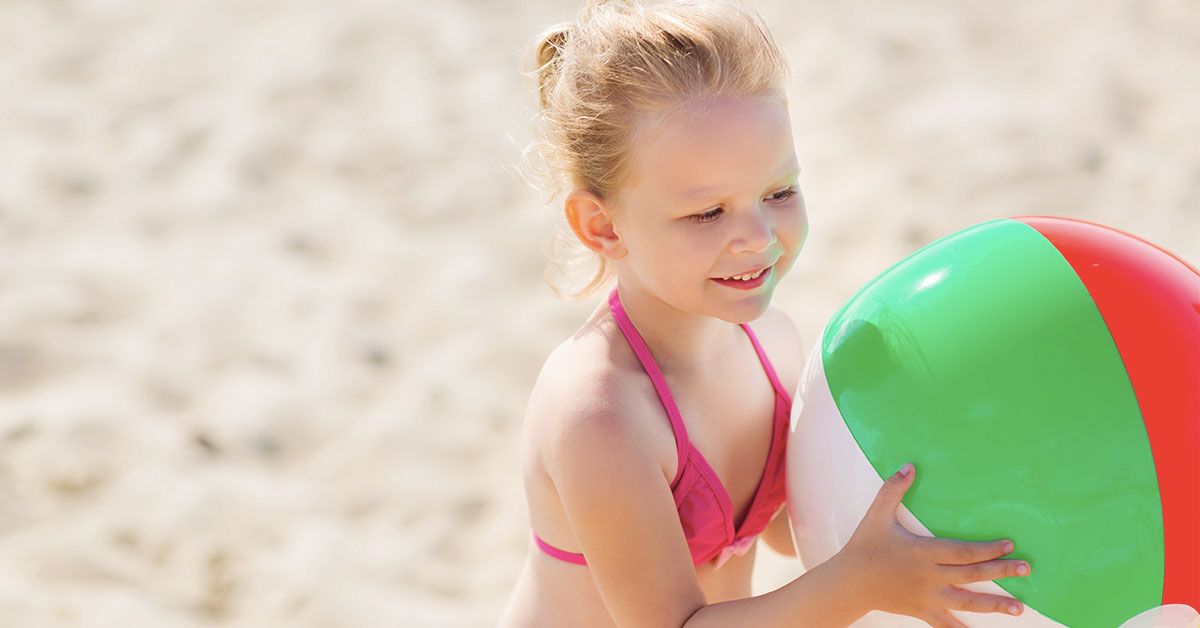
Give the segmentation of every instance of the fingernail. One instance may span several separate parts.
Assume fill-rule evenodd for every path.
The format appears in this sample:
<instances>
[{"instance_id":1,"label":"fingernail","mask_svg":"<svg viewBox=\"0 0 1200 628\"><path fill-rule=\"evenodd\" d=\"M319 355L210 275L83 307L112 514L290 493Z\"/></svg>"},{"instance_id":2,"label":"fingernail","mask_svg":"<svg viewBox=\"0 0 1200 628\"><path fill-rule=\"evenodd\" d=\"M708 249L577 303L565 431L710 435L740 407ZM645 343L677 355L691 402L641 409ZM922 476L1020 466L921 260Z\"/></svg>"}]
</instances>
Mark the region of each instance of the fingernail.
<instances>
[{"instance_id":1,"label":"fingernail","mask_svg":"<svg viewBox=\"0 0 1200 628\"><path fill-rule=\"evenodd\" d=\"M1005 553L1010 553L1014 550L1015 546L1012 541L1005 541L1003 547Z\"/></svg>"},{"instance_id":2,"label":"fingernail","mask_svg":"<svg viewBox=\"0 0 1200 628\"><path fill-rule=\"evenodd\" d=\"M901 475L907 477L911 473L912 469L912 463L906 463L900 468L899 472Z\"/></svg>"},{"instance_id":3,"label":"fingernail","mask_svg":"<svg viewBox=\"0 0 1200 628\"><path fill-rule=\"evenodd\" d=\"M1018 615L1020 612L1020 606L1016 604L1014 604L1009 606L1009 610L1010 614L1014 615Z\"/></svg>"},{"instance_id":4,"label":"fingernail","mask_svg":"<svg viewBox=\"0 0 1200 628\"><path fill-rule=\"evenodd\" d=\"M1028 564L1022 562L1017 568L1018 574L1023 576L1028 574L1030 570Z\"/></svg>"}]
</instances>

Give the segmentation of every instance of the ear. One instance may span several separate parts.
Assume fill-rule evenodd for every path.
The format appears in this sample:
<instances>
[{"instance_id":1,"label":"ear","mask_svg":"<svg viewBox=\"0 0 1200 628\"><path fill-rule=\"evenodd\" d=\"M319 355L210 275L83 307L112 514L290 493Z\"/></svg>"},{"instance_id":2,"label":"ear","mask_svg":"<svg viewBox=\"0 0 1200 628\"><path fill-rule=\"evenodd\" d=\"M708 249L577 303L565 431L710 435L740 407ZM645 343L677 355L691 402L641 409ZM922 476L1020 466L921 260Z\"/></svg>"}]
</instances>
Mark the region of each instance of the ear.
<instances>
[{"instance_id":1,"label":"ear","mask_svg":"<svg viewBox=\"0 0 1200 628\"><path fill-rule=\"evenodd\" d=\"M611 218L614 209L607 205L601 198L589 191L582 189L575 189L568 194L564 203L564 209L567 220L578 239L588 248L610 259L615 260L623 258L628 252L615 228Z\"/></svg>"}]
</instances>

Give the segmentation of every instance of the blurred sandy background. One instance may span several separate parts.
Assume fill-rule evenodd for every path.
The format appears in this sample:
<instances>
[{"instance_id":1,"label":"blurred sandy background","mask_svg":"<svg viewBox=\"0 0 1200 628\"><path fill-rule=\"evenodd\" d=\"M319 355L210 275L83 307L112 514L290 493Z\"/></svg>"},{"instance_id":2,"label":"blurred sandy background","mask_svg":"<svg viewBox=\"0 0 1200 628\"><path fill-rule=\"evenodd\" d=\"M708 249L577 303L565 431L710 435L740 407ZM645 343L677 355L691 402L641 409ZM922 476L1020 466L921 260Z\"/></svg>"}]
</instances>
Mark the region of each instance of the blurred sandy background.
<instances>
[{"instance_id":1,"label":"blurred sandy background","mask_svg":"<svg viewBox=\"0 0 1200 628\"><path fill-rule=\"evenodd\" d=\"M0 3L0 626L306 627L485 626L493 623L519 569L529 538L518 467L518 437L524 404L542 360L602 298L571 305L555 299L541 280L551 229L546 210L510 171L531 132L533 86L522 75L525 47L544 26L574 16L577 3L491 2L11 0ZM755 1L792 59L792 117L812 227L807 249L776 295L812 341L835 308L873 275L928 242L985 219L1027 212L1076 216L1127 229L1196 262L1200 257L1200 8L1198 0L1021 2L799 2ZM802 567L763 548L754 590L764 592L799 574Z\"/></svg>"}]
</instances>

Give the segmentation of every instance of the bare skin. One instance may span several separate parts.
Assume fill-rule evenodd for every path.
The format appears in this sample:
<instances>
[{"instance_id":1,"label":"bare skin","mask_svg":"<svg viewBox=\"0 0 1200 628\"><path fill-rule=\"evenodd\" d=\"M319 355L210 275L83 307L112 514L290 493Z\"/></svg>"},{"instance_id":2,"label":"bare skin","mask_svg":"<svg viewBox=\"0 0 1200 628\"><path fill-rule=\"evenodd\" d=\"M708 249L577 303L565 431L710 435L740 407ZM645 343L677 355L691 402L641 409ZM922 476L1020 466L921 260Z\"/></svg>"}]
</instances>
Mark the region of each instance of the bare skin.
<instances>
[{"instance_id":1,"label":"bare skin","mask_svg":"<svg viewBox=\"0 0 1200 628\"><path fill-rule=\"evenodd\" d=\"M739 520L748 507L766 459L774 408L774 392L744 332L734 329L741 337L732 337L731 356L702 381L686 382L665 374L694 444L704 454L729 491ZM609 314L605 302L571 340L561 346L548 358L537 387L552 386L561 378L586 378L585 373L604 368L615 374L614 387L629 391L627 403L636 408L638 436L651 443L657 468L656 481L670 483L677 469L676 445L667 414L635 356ZM614 626L588 567L557 561L531 545L503 626ZM557 436L552 412L545 416L529 413L524 434L524 481L532 527L550 544L568 551L580 551L544 460L545 442ZM799 340L785 313L773 306L768 314L751 324L785 387L794 389L799 376ZM758 547L734 557L717 570L713 561L693 569L706 600L713 602L749 597L751 576ZM795 555L787 511L783 508L761 537L769 547L784 555ZM607 364L588 364L588 356L605 355ZM545 402L533 399L530 405L535 412Z\"/></svg>"},{"instance_id":2,"label":"bare skin","mask_svg":"<svg viewBox=\"0 0 1200 628\"><path fill-rule=\"evenodd\" d=\"M522 448L524 481L531 526L550 545L587 556L586 567L558 561L532 546L500 625L506 628L549 626L653 627L847 625L873 608L920 617L937 628L962 626L946 609L1004 613L1013 599L966 592L953 585L1017 575L1020 561L995 560L1009 552L1000 542L973 543L916 537L898 524L895 514L914 474L890 477L845 549L779 590L751 598L749 585L756 549L725 563L693 566L669 487L677 469L676 447L667 415L647 376L602 302L586 323L545 361L526 410ZM563 211L579 240L615 265L622 304L661 368L696 448L703 453L730 493L739 522L760 479L769 444L774 394L749 341L736 324L750 323L788 390L796 390L804 351L792 320L769 303L775 287L793 264L808 232L786 102L776 98L696 101L674 118L647 118L637 132L637 167L626 186L606 200L582 189L568 193ZM773 549L794 556L786 514L777 516L762 537ZM769 266L764 284L749 291L730 287L717 279Z\"/></svg>"}]
</instances>

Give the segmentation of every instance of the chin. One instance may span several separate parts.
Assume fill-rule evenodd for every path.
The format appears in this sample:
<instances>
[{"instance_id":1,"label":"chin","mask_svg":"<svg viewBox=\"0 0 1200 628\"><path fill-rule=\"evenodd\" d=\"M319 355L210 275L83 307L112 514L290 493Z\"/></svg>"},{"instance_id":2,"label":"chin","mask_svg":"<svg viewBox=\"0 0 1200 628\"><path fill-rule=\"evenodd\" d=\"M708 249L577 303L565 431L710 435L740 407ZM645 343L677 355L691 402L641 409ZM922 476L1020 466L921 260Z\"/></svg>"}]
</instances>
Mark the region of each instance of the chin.
<instances>
[{"instance_id":1,"label":"chin","mask_svg":"<svg viewBox=\"0 0 1200 628\"><path fill-rule=\"evenodd\" d=\"M724 316L719 317L728 322L737 324L753 322L765 314L771 302L772 294L771 290L762 293L750 295L736 302L733 307L725 308Z\"/></svg>"}]
</instances>

